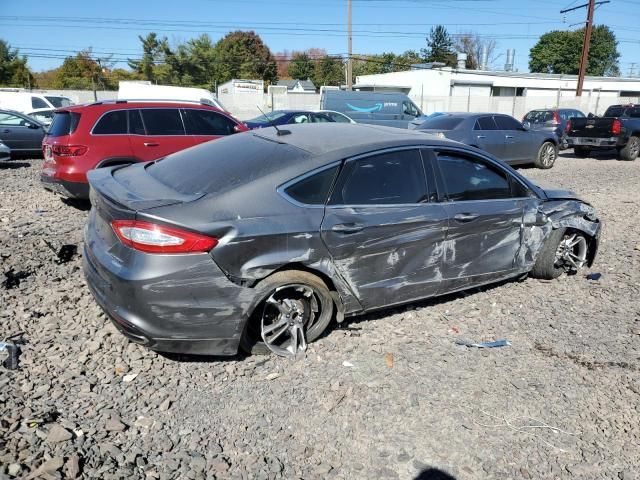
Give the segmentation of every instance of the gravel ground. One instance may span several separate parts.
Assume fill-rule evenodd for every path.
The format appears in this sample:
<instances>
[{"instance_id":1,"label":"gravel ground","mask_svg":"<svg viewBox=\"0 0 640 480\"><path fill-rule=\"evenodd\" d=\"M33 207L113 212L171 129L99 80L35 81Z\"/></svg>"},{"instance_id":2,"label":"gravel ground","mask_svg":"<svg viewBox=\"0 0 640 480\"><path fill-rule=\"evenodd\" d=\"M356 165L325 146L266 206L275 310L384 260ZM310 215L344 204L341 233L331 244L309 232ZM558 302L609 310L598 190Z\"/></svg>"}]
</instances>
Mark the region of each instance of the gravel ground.
<instances>
[{"instance_id":1,"label":"gravel ground","mask_svg":"<svg viewBox=\"0 0 640 480\"><path fill-rule=\"evenodd\" d=\"M592 271L603 274L599 281L587 280L584 273L550 282L528 279L352 319L311 345L305 359L295 362L275 357L168 358L130 343L114 329L93 301L83 279L79 252L66 263L55 255L65 243L82 247L82 230L87 212L43 190L37 181L41 160L0 163L0 281L0 336L25 331L19 370L0 369L0 478L258 478L375 478L536 479L565 478L630 480L640 478L640 173L640 162L619 162L609 158L578 160L567 154L550 170L522 169L532 179L577 191L594 204L605 223L600 252ZM508 347L482 350L454 345L455 339L490 340L505 338L512 342Z\"/></svg>"}]
</instances>

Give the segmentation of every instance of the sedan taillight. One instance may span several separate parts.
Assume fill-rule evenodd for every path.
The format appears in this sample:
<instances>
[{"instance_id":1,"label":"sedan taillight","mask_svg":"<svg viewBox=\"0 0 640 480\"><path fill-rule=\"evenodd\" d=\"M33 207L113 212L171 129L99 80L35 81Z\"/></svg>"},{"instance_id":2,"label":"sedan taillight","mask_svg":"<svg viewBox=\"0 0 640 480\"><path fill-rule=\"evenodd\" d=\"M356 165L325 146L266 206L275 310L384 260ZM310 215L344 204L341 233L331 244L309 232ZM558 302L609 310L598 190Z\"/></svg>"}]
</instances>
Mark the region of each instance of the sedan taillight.
<instances>
[{"instance_id":1,"label":"sedan taillight","mask_svg":"<svg viewBox=\"0 0 640 480\"><path fill-rule=\"evenodd\" d=\"M129 220L115 220L110 223L114 231L122 243L137 250L148 253L165 254L176 254L199 253L207 252L214 248L219 242L216 238L203 235L172 227L165 226L143 221Z\"/></svg>"},{"instance_id":2,"label":"sedan taillight","mask_svg":"<svg viewBox=\"0 0 640 480\"><path fill-rule=\"evenodd\" d=\"M59 156L79 156L84 155L87 151L89 147L82 145L56 145L58 144L52 146L52 152Z\"/></svg>"},{"instance_id":3,"label":"sedan taillight","mask_svg":"<svg viewBox=\"0 0 640 480\"><path fill-rule=\"evenodd\" d=\"M570 132L571 128L571 122L572 121L568 120L565 127L565 133L566 133Z\"/></svg>"}]
</instances>

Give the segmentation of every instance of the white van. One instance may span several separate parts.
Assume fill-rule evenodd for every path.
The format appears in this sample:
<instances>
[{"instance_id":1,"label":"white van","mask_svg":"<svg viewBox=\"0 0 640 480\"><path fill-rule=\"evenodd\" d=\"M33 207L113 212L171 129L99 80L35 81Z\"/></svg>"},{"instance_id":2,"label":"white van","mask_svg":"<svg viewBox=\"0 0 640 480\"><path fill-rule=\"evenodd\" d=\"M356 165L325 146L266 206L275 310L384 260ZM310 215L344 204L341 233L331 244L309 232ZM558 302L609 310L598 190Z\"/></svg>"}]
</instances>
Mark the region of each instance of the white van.
<instances>
[{"instance_id":1,"label":"white van","mask_svg":"<svg viewBox=\"0 0 640 480\"><path fill-rule=\"evenodd\" d=\"M212 105L221 110L226 111L224 107L211 92L205 89L199 88L157 85L147 81L120 81L117 98L119 100L149 100L180 101L194 101Z\"/></svg>"},{"instance_id":2,"label":"white van","mask_svg":"<svg viewBox=\"0 0 640 480\"><path fill-rule=\"evenodd\" d=\"M45 93L39 93L27 91L6 89L0 90L0 109L12 110L29 115L46 124L50 123L55 109L72 105L73 103L69 98L64 96Z\"/></svg>"}]
</instances>

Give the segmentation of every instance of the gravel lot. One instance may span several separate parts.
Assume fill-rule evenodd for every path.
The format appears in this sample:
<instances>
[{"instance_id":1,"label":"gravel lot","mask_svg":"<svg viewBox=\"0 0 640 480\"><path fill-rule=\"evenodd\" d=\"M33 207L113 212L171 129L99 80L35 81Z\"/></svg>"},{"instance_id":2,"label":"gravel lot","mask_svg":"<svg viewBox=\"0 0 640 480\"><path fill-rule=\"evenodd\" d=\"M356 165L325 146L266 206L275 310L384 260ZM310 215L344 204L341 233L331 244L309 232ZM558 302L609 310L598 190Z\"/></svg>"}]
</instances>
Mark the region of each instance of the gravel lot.
<instances>
[{"instance_id":1,"label":"gravel lot","mask_svg":"<svg viewBox=\"0 0 640 480\"><path fill-rule=\"evenodd\" d=\"M0 336L25 331L19 370L0 369L0 478L250 478L402 478L509 479L640 479L640 162L619 162L610 157L579 160L566 153L550 171L526 169L522 172L538 181L576 190L595 205L605 223L600 252L592 271L603 274L599 281L588 280L585 273L548 282L528 279L352 319L310 346L306 359L296 362L274 357L198 358L168 358L130 343L116 331L97 307L84 283L81 269L82 231L87 212L41 189L38 179L41 160L0 163L0 281ZM511 346L482 350L454 345L455 339L489 340L507 338ZM78 253L67 263L57 261L56 252L65 244L78 245ZM10 270L31 274L16 285L5 277Z\"/></svg>"}]
</instances>

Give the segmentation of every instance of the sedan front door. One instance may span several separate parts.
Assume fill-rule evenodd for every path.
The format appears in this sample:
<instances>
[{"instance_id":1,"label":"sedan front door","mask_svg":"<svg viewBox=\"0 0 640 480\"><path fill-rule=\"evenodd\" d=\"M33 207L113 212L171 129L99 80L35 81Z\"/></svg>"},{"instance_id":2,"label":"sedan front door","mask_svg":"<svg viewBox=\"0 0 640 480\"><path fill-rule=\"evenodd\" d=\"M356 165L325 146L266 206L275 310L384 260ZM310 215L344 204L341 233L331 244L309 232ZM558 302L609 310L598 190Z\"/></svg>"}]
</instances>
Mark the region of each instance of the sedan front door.
<instances>
[{"instance_id":1,"label":"sedan front door","mask_svg":"<svg viewBox=\"0 0 640 480\"><path fill-rule=\"evenodd\" d=\"M347 161L340 174L325 213L321 228L321 236L330 253L337 271L349 284L365 309L400 303L437 294L440 290L442 250L447 227L447 215L442 205L430 201L432 196L427 186L424 167L419 149L412 148L377 153Z\"/></svg>"},{"instance_id":2,"label":"sedan front door","mask_svg":"<svg viewBox=\"0 0 640 480\"><path fill-rule=\"evenodd\" d=\"M501 168L487 160L469 153L455 150L442 149L435 151L433 159L440 176L439 190L444 192L443 206L449 217L449 228L445 243L445 254L443 272L446 291L453 291L507 277L517 269L516 258L521 245L521 233L524 209L527 199L523 189L513 185L509 174Z\"/></svg>"}]
</instances>

